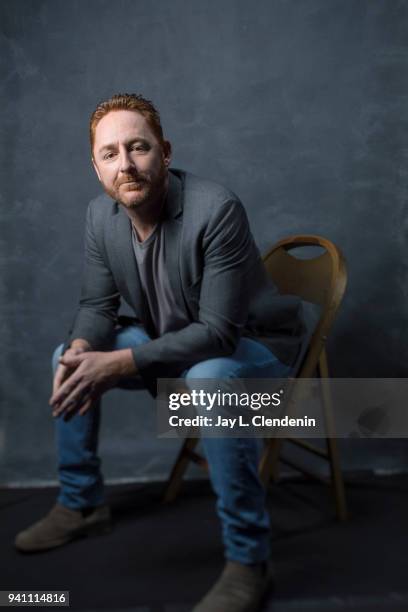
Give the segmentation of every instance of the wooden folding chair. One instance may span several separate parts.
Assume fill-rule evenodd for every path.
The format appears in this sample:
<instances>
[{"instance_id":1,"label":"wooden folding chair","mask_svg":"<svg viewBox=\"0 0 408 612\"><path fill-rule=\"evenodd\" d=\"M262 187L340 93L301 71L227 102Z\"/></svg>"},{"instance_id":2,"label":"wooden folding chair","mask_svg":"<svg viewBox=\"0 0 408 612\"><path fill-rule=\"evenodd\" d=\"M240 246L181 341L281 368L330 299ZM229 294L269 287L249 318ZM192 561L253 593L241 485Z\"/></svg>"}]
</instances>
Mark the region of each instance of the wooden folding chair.
<instances>
[{"instance_id":1,"label":"wooden folding chair","mask_svg":"<svg viewBox=\"0 0 408 612\"><path fill-rule=\"evenodd\" d=\"M331 406L329 388L326 380L329 376L326 349L325 347L329 332L345 291L347 277L344 259L340 251L331 241L318 236L302 235L285 238L272 247L263 258L267 271L281 293L296 295L305 301L320 307L320 316L301 359L297 366L296 378L313 378L316 374L320 379L322 387L322 404L326 434L326 451L304 440L293 438L278 438L266 439L259 469L261 479L266 486L270 479L278 481L278 464L279 460L309 476L332 485L335 498L337 518L346 521L347 513L343 479L340 467ZM184 442L176 460L165 489L164 501L168 502L175 499L179 491L184 473L190 461L208 469L206 460L193 450L200 439L188 438ZM281 446L286 440L328 461L330 465L331 481L318 474L313 473L293 461L281 456ZM288 252L301 247L319 247L319 253L316 257L305 259L294 256Z\"/></svg>"},{"instance_id":2,"label":"wooden folding chair","mask_svg":"<svg viewBox=\"0 0 408 612\"><path fill-rule=\"evenodd\" d=\"M266 486L269 479L278 480L278 460L308 476L332 485L335 499L337 518L342 521L347 519L347 512L344 485L340 466L332 412L329 386L327 380L329 375L326 345L328 336L345 291L347 280L345 261L339 249L332 242L319 236L303 235L289 237L278 242L264 257L264 262L269 274L281 293L299 296L302 300L320 307L320 315L296 374L296 379L319 377L322 391L322 405L326 436L326 450L316 446L303 439L289 438L271 438L266 441L259 468L261 478ZM285 440L329 462L331 475L330 480L282 456L281 447ZM316 257L305 259L294 256L289 252L302 247L318 247L320 252Z\"/></svg>"}]
</instances>

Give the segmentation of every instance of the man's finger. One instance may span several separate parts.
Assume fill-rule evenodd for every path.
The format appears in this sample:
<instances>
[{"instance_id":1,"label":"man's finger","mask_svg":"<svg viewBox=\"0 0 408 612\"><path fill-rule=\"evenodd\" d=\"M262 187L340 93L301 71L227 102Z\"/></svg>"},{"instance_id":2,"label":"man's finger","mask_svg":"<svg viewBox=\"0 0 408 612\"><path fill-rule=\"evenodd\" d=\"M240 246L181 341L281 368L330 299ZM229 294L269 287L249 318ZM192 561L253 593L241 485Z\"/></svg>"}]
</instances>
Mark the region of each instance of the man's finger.
<instances>
[{"instance_id":1,"label":"man's finger","mask_svg":"<svg viewBox=\"0 0 408 612\"><path fill-rule=\"evenodd\" d=\"M70 420L76 414L82 415L86 413L92 405L93 401L94 401L93 398L88 398L85 402L81 407L79 411L77 410L66 411L64 415L63 416L63 420L66 422Z\"/></svg>"},{"instance_id":2,"label":"man's finger","mask_svg":"<svg viewBox=\"0 0 408 612\"><path fill-rule=\"evenodd\" d=\"M54 416L58 416L65 411L65 412L69 412L73 410L77 410L85 399L87 399L90 390L89 386L85 386L78 381L77 385L66 396L61 403L55 405L53 413Z\"/></svg>"},{"instance_id":3,"label":"man's finger","mask_svg":"<svg viewBox=\"0 0 408 612\"><path fill-rule=\"evenodd\" d=\"M75 372L69 376L55 394L52 395L49 402L51 406L56 406L66 399L79 383L79 378L75 370Z\"/></svg>"},{"instance_id":4,"label":"man's finger","mask_svg":"<svg viewBox=\"0 0 408 612\"><path fill-rule=\"evenodd\" d=\"M85 403L80 409L78 413L82 416L83 415L88 411L92 404L94 400L93 398L89 398Z\"/></svg>"},{"instance_id":5,"label":"man's finger","mask_svg":"<svg viewBox=\"0 0 408 612\"><path fill-rule=\"evenodd\" d=\"M52 393L55 394L64 381L67 377L69 371L67 367L62 364L58 366L53 382L53 389Z\"/></svg>"},{"instance_id":6,"label":"man's finger","mask_svg":"<svg viewBox=\"0 0 408 612\"><path fill-rule=\"evenodd\" d=\"M89 385L88 387L80 385L78 385L69 395L58 407L58 412L70 412L77 409L87 398L89 394L90 390Z\"/></svg>"},{"instance_id":7,"label":"man's finger","mask_svg":"<svg viewBox=\"0 0 408 612\"><path fill-rule=\"evenodd\" d=\"M68 349L64 354L59 357L59 364L57 368L56 373L54 377L52 394L54 395L65 380L75 371L76 367L80 365L80 363L70 363L69 365L66 363L62 363L62 361L69 360L70 355L74 355L86 352L82 349L76 348L78 349Z\"/></svg>"},{"instance_id":8,"label":"man's finger","mask_svg":"<svg viewBox=\"0 0 408 612\"><path fill-rule=\"evenodd\" d=\"M66 366L70 367L74 367L78 365L83 361L84 357L84 353L74 354L70 353L72 354L66 354L62 355L59 359L59 363Z\"/></svg>"}]
</instances>

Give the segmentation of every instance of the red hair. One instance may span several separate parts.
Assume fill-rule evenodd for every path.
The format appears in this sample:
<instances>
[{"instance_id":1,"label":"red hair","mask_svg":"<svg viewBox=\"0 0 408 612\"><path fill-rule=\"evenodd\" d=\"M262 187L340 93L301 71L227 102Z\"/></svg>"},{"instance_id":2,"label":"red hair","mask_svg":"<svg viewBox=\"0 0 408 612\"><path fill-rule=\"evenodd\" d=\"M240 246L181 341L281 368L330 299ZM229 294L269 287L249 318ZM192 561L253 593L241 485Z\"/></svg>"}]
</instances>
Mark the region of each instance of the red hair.
<instances>
[{"instance_id":1,"label":"red hair","mask_svg":"<svg viewBox=\"0 0 408 612\"><path fill-rule=\"evenodd\" d=\"M144 116L159 142L163 145L164 140L162 128L159 114L152 102L137 94L128 94L116 94L107 100L100 103L98 105L92 114L90 120L90 139L91 149L93 152L94 139L96 127L101 119L111 111L124 110L129 110L137 112Z\"/></svg>"}]
</instances>

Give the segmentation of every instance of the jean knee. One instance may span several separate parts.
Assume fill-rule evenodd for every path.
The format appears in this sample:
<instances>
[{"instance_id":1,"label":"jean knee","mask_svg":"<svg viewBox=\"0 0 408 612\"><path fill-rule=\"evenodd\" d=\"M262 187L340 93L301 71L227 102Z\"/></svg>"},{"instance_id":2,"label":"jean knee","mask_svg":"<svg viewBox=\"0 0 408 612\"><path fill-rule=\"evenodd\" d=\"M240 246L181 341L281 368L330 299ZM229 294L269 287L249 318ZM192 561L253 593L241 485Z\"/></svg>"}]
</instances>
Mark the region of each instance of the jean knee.
<instances>
[{"instance_id":1,"label":"jean knee","mask_svg":"<svg viewBox=\"0 0 408 612\"><path fill-rule=\"evenodd\" d=\"M231 361L226 358L222 357L220 358L214 358L197 363L190 368L184 375L187 387L192 390L202 390L209 393L213 393L218 391L231 392L237 392L242 387L242 383L237 377L237 369Z\"/></svg>"},{"instance_id":2,"label":"jean knee","mask_svg":"<svg viewBox=\"0 0 408 612\"><path fill-rule=\"evenodd\" d=\"M60 344L54 351L52 357L52 367L54 374L56 370L58 365L58 361L60 357L62 354L64 348L64 344Z\"/></svg>"},{"instance_id":3,"label":"jean knee","mask_svg":"<svg viewBox=\"0 0 408 612\"><path fill-rule=\"evenodd\" d=\"M119 328L115 329L115 336L112 348L112 350L120 350L126 348L131 348L139 346L146 343L150 341L151 339L147 333L141 325L132 325Z\"/></svg>"},{"instance_id":4,"label":"jean knee","mask_svg":"<svg viewBox=\"0 0 408 612\"><path fill-rule=\"evenodd\" d=\"M196 363L186 372L185 379L212 379L233 378L237 376L237 370L239 370L236 363L227 357L216 357Z\"/></svg>"}]
</instances>

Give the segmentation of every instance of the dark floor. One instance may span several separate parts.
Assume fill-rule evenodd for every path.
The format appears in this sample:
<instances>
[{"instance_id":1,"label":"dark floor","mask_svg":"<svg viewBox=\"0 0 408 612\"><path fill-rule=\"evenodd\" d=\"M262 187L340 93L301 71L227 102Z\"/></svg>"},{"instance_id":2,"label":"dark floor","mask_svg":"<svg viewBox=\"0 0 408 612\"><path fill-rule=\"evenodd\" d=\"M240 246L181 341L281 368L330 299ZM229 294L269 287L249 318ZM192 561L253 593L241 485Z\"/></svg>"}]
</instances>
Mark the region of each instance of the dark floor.
<instances>
[{"instance_id":1,"label":"dark floor","mask_svg":"<svg viewBox=\"0 0 408 612\"><path fill-rule=\"evenodd\" d=\"M54 551L28 556L17 553L12 546L15 533L43 515L55 500L55 489L0 489L0 590L70 590L71 609L89 612L103 609L131 612L188 612L215 580L224 564L218 522L215 514L214 499L207 482L187 482L178 501L169 505L161 505L159 497L162 488L158 484L109 487L109 498L114 512L115 528L111 534L77 541ZM348 522L341 524L335 520L331 499L323 486L298 479L272 486L269 497L272 520L272 547L277 576L277 589L264 608L266 612L325 612L338 611L381 612L408 611L407 533L408 511L408 474L383 478L356 474L348 477L347 494L351 516Z\"/></svg>"}]
</instances>

